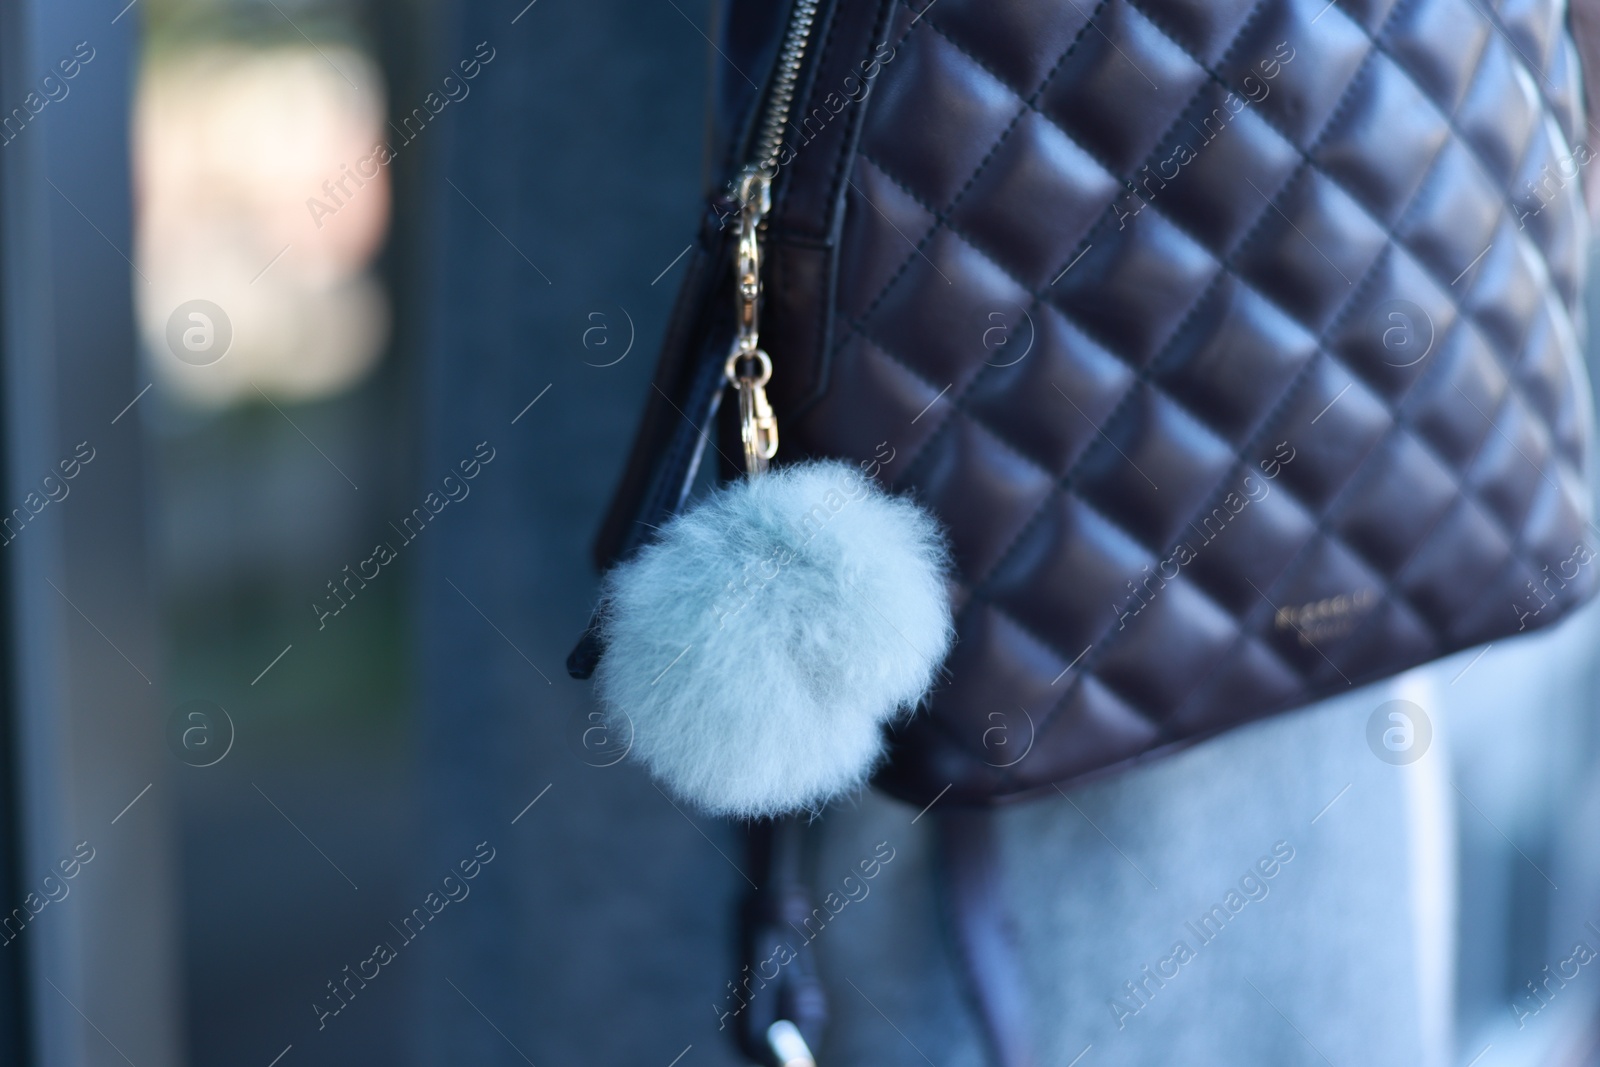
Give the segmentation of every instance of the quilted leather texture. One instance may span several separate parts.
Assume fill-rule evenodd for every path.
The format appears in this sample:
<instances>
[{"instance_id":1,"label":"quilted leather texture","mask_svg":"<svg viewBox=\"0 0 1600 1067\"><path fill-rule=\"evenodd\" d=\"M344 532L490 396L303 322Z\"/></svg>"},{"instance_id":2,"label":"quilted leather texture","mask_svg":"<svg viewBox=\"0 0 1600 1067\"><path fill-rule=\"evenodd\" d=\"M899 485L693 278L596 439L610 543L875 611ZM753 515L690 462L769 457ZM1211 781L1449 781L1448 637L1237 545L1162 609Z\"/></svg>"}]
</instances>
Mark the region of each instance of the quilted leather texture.
<instances>
[{"instance_id":1,"label":"quilted leather texture","mask_svg":"<svg viewBox=\"0 0 1600 1067\"><path fill-rule=\"evenodd\" d=\"M772 384L787 459L809 454L881 461L877 477L936 511L951 532L958 642L928 709L900 729L879 784L910 800L995 801L1082 777L1559 617L1595 590L1586 464L1591 419L1576 316L1587 232L1579 191L1580 80L1563 4L1548 0L1359 0L899 0L880 29L892 50L863 102L846 104L826 132L843 138L832 223L808 233L777 216L764 341L778 368ZM777 195L818 199L801 124L836 86L817 73L795 117L797 156Z\"/></svg>"}]
</instances>

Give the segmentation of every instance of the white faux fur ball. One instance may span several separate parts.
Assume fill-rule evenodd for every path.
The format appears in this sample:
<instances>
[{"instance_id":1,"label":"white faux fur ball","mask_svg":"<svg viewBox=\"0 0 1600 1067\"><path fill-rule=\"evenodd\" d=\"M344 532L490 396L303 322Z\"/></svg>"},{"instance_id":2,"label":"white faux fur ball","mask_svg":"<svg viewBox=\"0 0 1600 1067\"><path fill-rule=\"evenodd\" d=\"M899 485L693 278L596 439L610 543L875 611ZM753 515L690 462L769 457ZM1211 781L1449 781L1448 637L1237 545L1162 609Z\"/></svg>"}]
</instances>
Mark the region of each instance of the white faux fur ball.
<instances>
[{"instance_id":1,"label":"white faux fur ball","mask_svg":"<svg viewBox=\"0 0 1600 1067\"><path fill-rule=\"evenodd\" d=\"M632 727L633 753L674 793L713 814L750 817L813 808L863 785L884 751L880 726L924 697L952 641L944 540L933 518L908 500L889 496L855 467L835 460L784 467L724 487L665 526L659 539L607 575L603 597L604 654L596 673L597 696L621 733Z\"/></svg>"}]
</instances>

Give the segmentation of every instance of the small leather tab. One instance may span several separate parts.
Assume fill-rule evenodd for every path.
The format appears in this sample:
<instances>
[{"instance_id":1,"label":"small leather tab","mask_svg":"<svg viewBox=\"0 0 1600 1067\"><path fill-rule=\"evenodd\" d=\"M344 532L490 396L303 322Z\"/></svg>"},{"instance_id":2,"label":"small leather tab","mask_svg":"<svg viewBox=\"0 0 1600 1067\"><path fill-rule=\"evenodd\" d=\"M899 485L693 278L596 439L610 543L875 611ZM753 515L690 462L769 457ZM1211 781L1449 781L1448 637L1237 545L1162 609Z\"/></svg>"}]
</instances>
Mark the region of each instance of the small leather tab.
<instances>
[{"instance_id":1,"label":"small leather tab","mask_svg":"<svg viewBox=\"0 0 1600 1067\"><path fill-rule=\"evenodd\" d=\"M604 644L599 625L599 611L597 607L589 624L568 656L566 662L566 668L570 677L579 680L588 680L597 668L604 651Z\"/></svg>"}]
</instances>

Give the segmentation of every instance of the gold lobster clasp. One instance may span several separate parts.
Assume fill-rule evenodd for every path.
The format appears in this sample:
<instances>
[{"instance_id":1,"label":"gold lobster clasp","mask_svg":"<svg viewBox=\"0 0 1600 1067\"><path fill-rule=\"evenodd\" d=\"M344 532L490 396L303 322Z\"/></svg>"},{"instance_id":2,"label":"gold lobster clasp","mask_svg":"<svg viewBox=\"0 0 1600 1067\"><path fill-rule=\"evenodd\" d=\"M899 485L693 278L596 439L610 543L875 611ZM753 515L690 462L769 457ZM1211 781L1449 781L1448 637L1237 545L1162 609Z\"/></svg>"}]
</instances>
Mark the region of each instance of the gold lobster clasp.
<instances>
[{"instance_id":1,"label":"gold lobster clasp","mask_svg":"<svg viewBox=\"0 0 1600 1067\"><path fill-rule=\"evenodd\" d=\"M764 387L771 377L772 367L770 358L764 350L756 348L747 353L736 346L725 364L725 376L738 388L740 431L747 476L754 477L764 473L778 449L778 433L777 422ZM757 364L757 373L753 376L742 375L740 364L751 359Z\"/></svg>"}]
</instances>

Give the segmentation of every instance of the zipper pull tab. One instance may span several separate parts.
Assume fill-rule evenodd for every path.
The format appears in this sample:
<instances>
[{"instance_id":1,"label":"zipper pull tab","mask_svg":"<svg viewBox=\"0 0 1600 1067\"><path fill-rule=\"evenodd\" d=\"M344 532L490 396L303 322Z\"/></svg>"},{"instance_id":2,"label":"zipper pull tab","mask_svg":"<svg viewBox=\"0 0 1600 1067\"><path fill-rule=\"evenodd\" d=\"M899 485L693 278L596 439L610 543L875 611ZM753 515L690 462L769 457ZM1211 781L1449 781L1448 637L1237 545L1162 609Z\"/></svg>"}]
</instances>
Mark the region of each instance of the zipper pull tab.
<instances>
[{"instance_id":1,"label":"zipper pull tab","mask_svg":"<svg viewBox=\"0 0 1600 1067\"><path fill-rule=\"evenodd\" d=\"M740 210L735 268L737 319L739 333L738 347L747 354L756 348L759 329L759 306L761 294L761 229L771 205L771 178L760 167L750 167L743 172L738 187Z\"/></svg>"},{"instance_id":2,"label":"zipper pull tab","mask_svg":"<svg viewBox=\"0 0 1600 1067\"><path fill-rule=\"evenodd\" d=\"M741 431L747 477L762 475L776 453L778 442L777 423L764 388L772 373L771 357L759 347L759 316L761 293L761 226L770 207L771 176L761 167L749 167L742 175L737 189L741 206L735 267L737 339L725 366L725 376L738 389Z\"/></svg>"}]
</instances>

